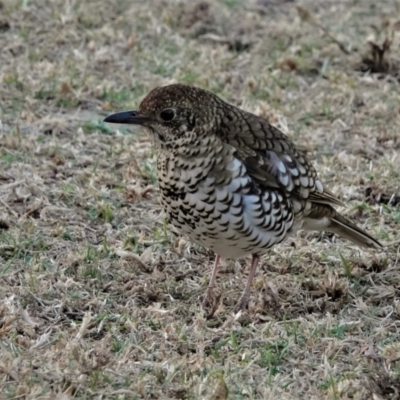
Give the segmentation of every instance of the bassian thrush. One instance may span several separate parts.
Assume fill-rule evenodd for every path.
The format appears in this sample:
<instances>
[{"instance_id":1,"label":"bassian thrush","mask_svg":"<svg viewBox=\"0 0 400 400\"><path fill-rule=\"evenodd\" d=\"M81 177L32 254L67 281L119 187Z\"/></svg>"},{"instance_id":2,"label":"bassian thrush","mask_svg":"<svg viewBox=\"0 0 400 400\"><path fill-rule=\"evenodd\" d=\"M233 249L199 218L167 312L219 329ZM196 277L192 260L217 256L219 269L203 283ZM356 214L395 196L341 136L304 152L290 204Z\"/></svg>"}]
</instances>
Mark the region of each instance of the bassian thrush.
<instances>
[{"instance_id":1,"label":"bassian thrush","mask_svg":"<svg viewBox=\"0 0 400 400\"><path fill-rule=\"evenodd\" d=\"M251 285L261 256L273 246L301 229L332 232L361 246L377 248L383 247L377 240L334 209L344 204L322 184L312 164L287 136L262 118L227 103L215 95L199 88L178 84L153 89L141 103L138 111L130 111L114 114L106 118L104 122L141 125L149 134L157 151L157 171L161 195L161 202L169 222L185 234L194 242L212 250L216 255L213 270L203 301L204 308L212 307L214 299L213 293L220 257L236 258L253 255L246 286L236 306L235 312L248 306Z\"/></svg>"}]
</instances>

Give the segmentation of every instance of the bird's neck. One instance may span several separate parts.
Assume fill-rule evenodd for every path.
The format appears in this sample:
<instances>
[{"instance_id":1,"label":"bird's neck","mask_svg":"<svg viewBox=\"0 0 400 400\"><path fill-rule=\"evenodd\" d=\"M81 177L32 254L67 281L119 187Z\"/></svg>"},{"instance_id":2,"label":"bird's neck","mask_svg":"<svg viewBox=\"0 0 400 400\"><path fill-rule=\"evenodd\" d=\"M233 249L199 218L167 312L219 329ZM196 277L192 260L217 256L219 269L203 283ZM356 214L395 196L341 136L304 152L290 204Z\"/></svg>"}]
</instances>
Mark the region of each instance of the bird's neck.
<instances>
[{"instance_id":1,"label":"bird's neck","mask_svg":"<svg viewBox=\"0 0 400 400\"><path fill-rule=\"evenodd\" d=\"M158 153L163 153L174 154L178 157L188 158L199 157L203 157L212 153L222 151L223 147L223 143L217 136L213 135L201 136L193 134L193 135L183 137L168 141L157 141L157 146L156 146Z\"/></svg>"},{"instance_id":2,"label":"bird's neck","mask_svg":"<svg viewBox=\"0 0 400 400\"><path fill-rule=\"evenodd\" d=\"M169 160L169 164L172 165L179 170L181 168L191 169L197 166L204 164L204 160L214 160L227 157L229 158L233 157L233 149L228 145L222 142L220 138L214 135L180 138L168 143L163 143L158 147L157 151L159 159Z\"/></svg>"}]
</instances>

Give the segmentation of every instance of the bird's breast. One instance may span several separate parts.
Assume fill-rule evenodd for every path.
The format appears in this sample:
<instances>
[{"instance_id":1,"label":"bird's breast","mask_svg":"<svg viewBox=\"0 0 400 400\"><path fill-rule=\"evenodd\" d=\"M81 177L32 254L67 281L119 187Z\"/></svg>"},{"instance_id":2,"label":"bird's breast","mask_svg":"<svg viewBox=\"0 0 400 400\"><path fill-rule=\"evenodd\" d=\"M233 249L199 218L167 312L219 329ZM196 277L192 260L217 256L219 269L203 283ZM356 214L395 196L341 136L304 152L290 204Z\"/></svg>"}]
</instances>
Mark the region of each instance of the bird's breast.
<instances>
[{"instance_id":1,"label":"bird's breast","mask_svg":"<svg viewBox=\"0 0 400 400\"><path fill-rule=\"evenodd\" d=\"M290 205L280 193L270 190L262 191L255 186L241 161L233 157L226 156L217 162L206 162L194 159L184 164L182 159L170 155L158 158L158 174L161 193L161 201L170 223L176 227L193 241L213 251L223 257L236 258L249 254L263 254L273 245L282 241L293 224L293 214Z\"/></svg>"}]
</instances>

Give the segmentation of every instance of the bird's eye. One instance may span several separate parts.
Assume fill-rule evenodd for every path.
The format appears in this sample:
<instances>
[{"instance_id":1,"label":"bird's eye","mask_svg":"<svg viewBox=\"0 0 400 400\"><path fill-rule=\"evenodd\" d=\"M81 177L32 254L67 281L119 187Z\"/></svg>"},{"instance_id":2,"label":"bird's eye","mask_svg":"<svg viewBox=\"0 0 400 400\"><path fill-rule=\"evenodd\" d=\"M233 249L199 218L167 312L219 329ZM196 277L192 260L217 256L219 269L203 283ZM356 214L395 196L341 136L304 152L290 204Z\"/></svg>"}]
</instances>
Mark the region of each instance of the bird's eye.
<instances>
[{"instance_id":1,"label":"bird's eye","mask_svg":"<svg viewBox=\"0 0 400 400\"><path fill-rule=\"evenodd\" d=\"M160 114L161 119L166 122L172 121L175 117L176 115L174 110L172 109L164 109Z\"/></svg>"}]
</instances>

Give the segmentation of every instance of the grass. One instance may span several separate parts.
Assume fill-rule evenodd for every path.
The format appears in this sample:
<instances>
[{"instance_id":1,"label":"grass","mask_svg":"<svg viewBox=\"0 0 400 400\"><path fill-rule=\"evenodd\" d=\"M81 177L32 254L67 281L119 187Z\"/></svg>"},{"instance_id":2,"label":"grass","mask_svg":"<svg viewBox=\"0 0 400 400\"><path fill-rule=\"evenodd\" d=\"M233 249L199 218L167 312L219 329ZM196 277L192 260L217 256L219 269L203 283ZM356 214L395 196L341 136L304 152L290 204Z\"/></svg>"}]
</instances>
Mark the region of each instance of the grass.
<instances>
[{"instance_id":1,"label":"grass","mask_svg":"<svg viewBox=\"0 0 400 400\"><path fill-rule=\"evenodd\" d=\"M399 303L400 142L399 129L398 34L390 34L398 10L392 1L381 1L378 10L371 1L314 2L310 0L273 2L247 1L186 2L72 1L0 1L0 291L0 399L12 399L152 399L395 399L400 388ZM213 318L207 320L197 302L207 285L213 254L187 241L167 225L159 205L154 152L147 138L134 128L109 126L101 121L110 112L134 109L152 87L182 81L209 89L233 103L269 119L309 153L323 181L348 205L346 213L387 245L383 252L364 251L328 234L301 233L273 249L264 260L253 286L249 311L235 316L232 311L246 280L245 260L225 260L217 281L222 300ZM388 42L391 48L380 58Z\"/></svg>"}]
</instances>

